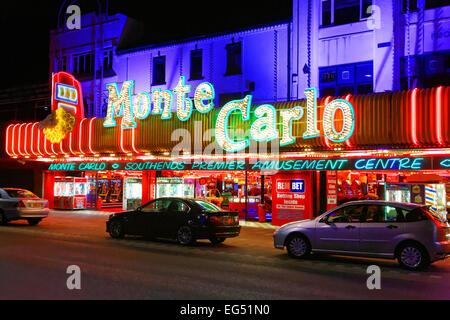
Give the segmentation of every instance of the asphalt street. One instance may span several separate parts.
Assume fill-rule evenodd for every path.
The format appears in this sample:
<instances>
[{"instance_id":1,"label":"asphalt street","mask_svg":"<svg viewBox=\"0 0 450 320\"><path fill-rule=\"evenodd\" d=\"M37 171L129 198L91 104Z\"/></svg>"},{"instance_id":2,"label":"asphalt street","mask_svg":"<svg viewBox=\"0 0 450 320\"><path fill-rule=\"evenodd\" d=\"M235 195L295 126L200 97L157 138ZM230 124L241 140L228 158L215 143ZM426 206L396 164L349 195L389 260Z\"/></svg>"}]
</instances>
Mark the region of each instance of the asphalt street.
<instances>
[{"instance_id":1,"label":"asphalt street","mask_svg":"<svg viewBox=\"0 0 450 320\"><path fill-rule=\"evenodd\" d=\"M109 237L105 230L106 215L84 214L80 212L55 211L37 226L30 226L25 222L13 222L0 228L0 299L230 299L247 300L270 299L450 299L450 260L435 262L428 270L421 272L412 272L401 269L395 261L337 256L315 255L306 260L296 260L289 258L285 251L274 249L272 238L274 230L243 226L240 237L226 240L223 244L213 245L208 241L199 241L193 246L183 247L170 240L148 240L136 237L117 240ZM366 268L374 264L381 268L381 289L368 290L366 283L369 275ZM77 265L81 272L81 289L69 290L66 284L71 274L67 274L67 267Z\"/></svg>"}]
</instances>

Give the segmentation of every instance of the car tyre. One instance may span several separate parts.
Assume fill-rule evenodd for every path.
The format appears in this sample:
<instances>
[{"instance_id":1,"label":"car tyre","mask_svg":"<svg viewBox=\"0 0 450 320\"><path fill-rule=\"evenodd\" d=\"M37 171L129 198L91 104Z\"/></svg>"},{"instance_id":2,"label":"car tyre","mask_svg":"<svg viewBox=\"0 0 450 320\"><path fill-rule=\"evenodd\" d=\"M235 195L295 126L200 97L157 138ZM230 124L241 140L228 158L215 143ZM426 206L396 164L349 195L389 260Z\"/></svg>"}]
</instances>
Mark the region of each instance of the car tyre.
<instances>
[{"instance_id":1,"label":"car tyre","mask_svg":"<svg viewBox=\"0 0 450 320\"><path fill-rule=\"evenodd\" d=\"M286 243L286 247L289 255L294 258L299 259L305 258L309 256L311 251L311 247L309 242L305 236L297 234L294 234L287 239Z\"/></svg>"},{"instance_id":2,"label":"car tyre","mask_svg":"<svg viewBox=\"0 0 450 320\"><path fill-rule=\"evenodd\" d=\"M38 224L42 219L38 218L29 218L31 219L27 219L27 221L30 226L34 226Z\"/></svg>"},{"instance_id":3,"label":"car tyre","mask_svg":"<svg viewBox=\"0 0 450 320\"><path fill-rule=\"evenodd\" d=\"M125 233L124 232L124 227L122 222L117 220L111 222L109 230L109 233L112 238L119 239L124 238Z\"/></svg>"},{"instance_id":4,"label":"car tyre","mask_svg":"<svg viewBox=\"0 0 450 320\"><path fill-rule=\"evenodd\" d=\"M184 245L190 245L194 243L195 241L194 237L193 236L192 229L188 226L183 226L179 228L177 232L177 240L179 244Z\"/></svg>"},{"instance_id":5,"label":"car tyre","mask_svg":"<svg viewBox=\"0 0 450 320\"><path fill-rule=\"evenodd\" d=\"M0 212L0 225L6 225L8 224L8 220L6 218L3 212Z\"/></svg>"},{"instance_id":6,"label":"car tyre","mask_svg":"<svg viewBox=\"0 0 450 320\"><path fill-rule=\"evenodd\" d=\"M428 254L425 248L417 243L411 242L403 244L398 248L397 254L397 258L400 265L403 268L414 271L426 269L430 264L430 259Z\"/></svg>"},{"instance_id":7,"label":"car tyre","mask_svg":"<svg viewBox=\"0 0 450 320\"><path fill-rule=\"evenodd\" d=\"M209 239L212 244L217 244L222 243L226 240L224 239L226 238L222 237L213 236L209 238Z\"/></svg>"}]
</instances>

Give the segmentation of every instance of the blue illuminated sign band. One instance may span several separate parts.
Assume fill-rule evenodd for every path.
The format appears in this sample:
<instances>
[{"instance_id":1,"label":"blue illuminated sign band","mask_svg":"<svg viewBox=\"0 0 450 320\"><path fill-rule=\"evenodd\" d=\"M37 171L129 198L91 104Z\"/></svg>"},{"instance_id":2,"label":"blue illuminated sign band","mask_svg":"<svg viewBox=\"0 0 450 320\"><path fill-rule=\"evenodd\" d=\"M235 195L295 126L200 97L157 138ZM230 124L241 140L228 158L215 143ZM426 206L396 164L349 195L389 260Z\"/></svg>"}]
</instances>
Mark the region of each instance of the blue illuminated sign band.
<instances>
[{"instance_id":1,"label":"blue illuminated sign band","mask_svg":"<svg viewBox=\"0 0 450 320\"><path fill-rule=\"evenodd\" d=\"M400 170L448 169L450 158L400 157L396 158L356 158L324 159L304 159L282 160L243 160L221 161L141 161L115 162L100 162L53 163L49 165L48 170L55 171L84 171L117 170L139 171L150 170L241 170L264 171L297 171L320 170L358 170L365 171Z\"/></svg>"}]
</instances>

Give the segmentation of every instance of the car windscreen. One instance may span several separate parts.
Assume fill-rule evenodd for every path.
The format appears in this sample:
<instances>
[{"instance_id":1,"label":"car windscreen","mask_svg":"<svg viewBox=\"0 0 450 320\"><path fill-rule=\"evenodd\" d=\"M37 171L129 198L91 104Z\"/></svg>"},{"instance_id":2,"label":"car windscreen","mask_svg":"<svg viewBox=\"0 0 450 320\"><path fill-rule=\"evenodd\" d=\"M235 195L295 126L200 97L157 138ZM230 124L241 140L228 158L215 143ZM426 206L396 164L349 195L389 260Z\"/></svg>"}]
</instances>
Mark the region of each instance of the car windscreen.
<instances>
[{"instance_id":1,"label":"car windscreen","mask_svg":"<svg viewBox=\"0 0 450 320\"><path fill-rule=\"evenodd\" d=\"M217 212L222 211L222 209L214 204L203 200L192 200L195 204L203 210L208 211L212 211Z\"/></svg>"},{"instance_id":2,"label":"car windscreen","mask_svg":"<svg viewBox=\"0 0 450 320\"><path fill-rule=\"evenodd\" d=\"M4 189L11 198L30 199L38 199L38 197L34 194L31 192L27 190L15 189Z\"/></svg>"}]
</instances>

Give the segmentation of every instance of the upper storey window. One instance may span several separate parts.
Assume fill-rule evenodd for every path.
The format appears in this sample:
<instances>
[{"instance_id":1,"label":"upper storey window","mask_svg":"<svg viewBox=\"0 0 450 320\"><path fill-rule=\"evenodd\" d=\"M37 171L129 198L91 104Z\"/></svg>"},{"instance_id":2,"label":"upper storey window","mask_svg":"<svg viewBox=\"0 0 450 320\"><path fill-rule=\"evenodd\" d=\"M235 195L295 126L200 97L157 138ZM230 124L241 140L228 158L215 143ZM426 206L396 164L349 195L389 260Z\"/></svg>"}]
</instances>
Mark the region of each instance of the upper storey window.
<instances>
[{"instance_id":1,"label":"upper storey window","mask_svg":"<svg viewBox=\"0 0 450 320\"><path fill-rule=\"evenodd\" d=\"M341 25L356 22L367 19L371 15L371 11L370 7L372 4L372 0L321 0L321 26L326 26Z\"/></svg>"}]
</instances>

